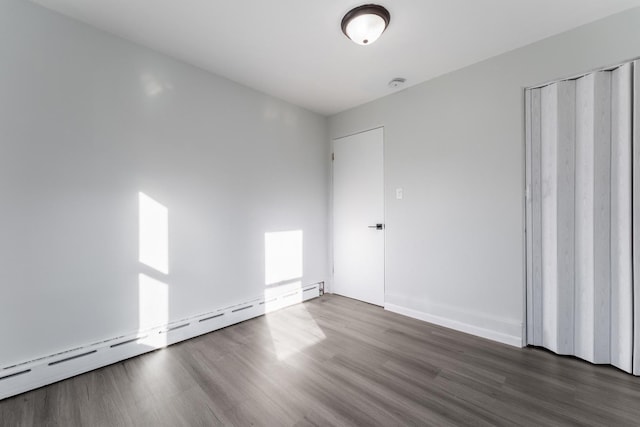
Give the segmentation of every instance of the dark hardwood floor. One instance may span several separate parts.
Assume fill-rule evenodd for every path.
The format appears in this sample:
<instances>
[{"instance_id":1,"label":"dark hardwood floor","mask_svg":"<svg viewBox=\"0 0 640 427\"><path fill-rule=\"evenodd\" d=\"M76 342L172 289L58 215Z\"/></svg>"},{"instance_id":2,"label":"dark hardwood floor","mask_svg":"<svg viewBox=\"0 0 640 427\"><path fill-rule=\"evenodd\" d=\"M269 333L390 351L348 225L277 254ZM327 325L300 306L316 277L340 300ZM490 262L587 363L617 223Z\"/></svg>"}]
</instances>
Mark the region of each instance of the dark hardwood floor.
<instances>
[{"instance_id":1,"label":"dark hardwood floor","mask_svg":"<svg viewBox=\"0 0 640 427\"><path fill-rule=\"evenodd\" d=\"M330 425L387 426L410 425L456 426L467 425L553 425L609 426L640 425L640 379L610 367L595 366L573 358L559 357L542 350L513 348L397 315L367 304L337 296L326 296L258 318L0 402L0 426L214 426L218 425L313 426Z\"/></svg>"}]
</instances>

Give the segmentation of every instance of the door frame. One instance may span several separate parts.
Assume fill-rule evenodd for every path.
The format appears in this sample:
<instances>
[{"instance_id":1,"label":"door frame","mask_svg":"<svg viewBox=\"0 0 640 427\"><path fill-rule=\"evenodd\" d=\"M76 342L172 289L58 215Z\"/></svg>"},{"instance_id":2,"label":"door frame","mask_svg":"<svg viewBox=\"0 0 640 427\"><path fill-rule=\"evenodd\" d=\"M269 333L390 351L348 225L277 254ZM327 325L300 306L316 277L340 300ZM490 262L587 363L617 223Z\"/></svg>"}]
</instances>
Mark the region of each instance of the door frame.
<instances>
[{"instance_id":1,"label":"door frame","mask_svg":"<svg viewBox=\"0 0 640 427\"><path fill-rule=\"evenodd\" d=\"M334 177L334 164L335 142L338 140L375 130L382 129L383 137L382 149L383 163L382 171L383 183L382 193L383 201L383 222L385 226L383 238L383 306L386 310L386 296L387 282L386 277L387 267L386 235L387 229L386 179L386 135L385 126L381 124L376 126L342 135L331 139L329 159L330 159L329 213L329 236L330 279L330 285L329 293L334 293L335 254L334 247L334 186L335 182Z\"/></svg>"}]
</instances>

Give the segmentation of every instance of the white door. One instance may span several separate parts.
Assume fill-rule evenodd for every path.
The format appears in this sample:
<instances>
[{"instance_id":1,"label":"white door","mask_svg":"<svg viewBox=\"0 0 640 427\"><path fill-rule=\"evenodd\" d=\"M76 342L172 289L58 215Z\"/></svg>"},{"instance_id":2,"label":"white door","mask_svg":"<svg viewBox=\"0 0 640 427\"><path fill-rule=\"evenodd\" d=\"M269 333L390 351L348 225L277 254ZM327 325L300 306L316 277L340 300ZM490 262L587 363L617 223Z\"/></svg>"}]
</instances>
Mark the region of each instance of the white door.
<instances>
[{"instance_id":1,"label":"white door","mask_svg":"<svg viewBox=\"0 0 640 427\"><path fill-rule=\"evenodd\" d=\"M333 184L334 260L334 293L380 306L384 305L384 241L385 237L384 224L383 161L383 127L334 140Z\"/></svg>"}]
</instances>

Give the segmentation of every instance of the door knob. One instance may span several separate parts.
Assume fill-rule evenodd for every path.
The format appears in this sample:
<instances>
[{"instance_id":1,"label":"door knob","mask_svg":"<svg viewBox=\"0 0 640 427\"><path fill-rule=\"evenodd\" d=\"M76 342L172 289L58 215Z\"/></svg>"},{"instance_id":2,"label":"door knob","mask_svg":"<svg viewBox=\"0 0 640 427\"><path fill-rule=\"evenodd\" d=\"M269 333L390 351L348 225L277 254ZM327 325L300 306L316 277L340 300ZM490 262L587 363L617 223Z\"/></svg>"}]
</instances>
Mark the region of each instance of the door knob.
<instances>
[{"instance_id":1,"label":"door knob","mask_svg":"<svg viewBox=\"0 0 640 427\"><path fill-rule=\"evenodd\" d=\"M375 225L368 226L368 228L373 228L377 230L383 230L384 228L384 224L381 224L379 223Z\"/></svg>"}]
</instances>

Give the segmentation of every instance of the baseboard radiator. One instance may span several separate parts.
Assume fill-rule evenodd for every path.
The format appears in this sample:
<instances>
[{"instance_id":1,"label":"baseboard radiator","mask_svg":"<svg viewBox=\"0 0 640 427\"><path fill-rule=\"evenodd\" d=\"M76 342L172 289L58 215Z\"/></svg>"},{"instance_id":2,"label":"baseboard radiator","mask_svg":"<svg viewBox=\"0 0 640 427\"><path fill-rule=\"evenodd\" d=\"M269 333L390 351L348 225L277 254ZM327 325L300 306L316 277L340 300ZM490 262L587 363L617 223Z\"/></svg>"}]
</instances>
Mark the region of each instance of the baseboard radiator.
<instances>
[{"instance_id":1,"label":"baseboard radiator","mask_svg":"<svg viewBox=\"0 0 640 427\"><path fill-rule=\"evenodd\" d=\"M173 322L150 329L106 340L0 369L0 400L124 360L238 323L320 296L324 291L324 283L320 282L316 284L293 288L285 286L272 289L263 296L238 304L199 315Z\"/></svg>"}]
</instances>

